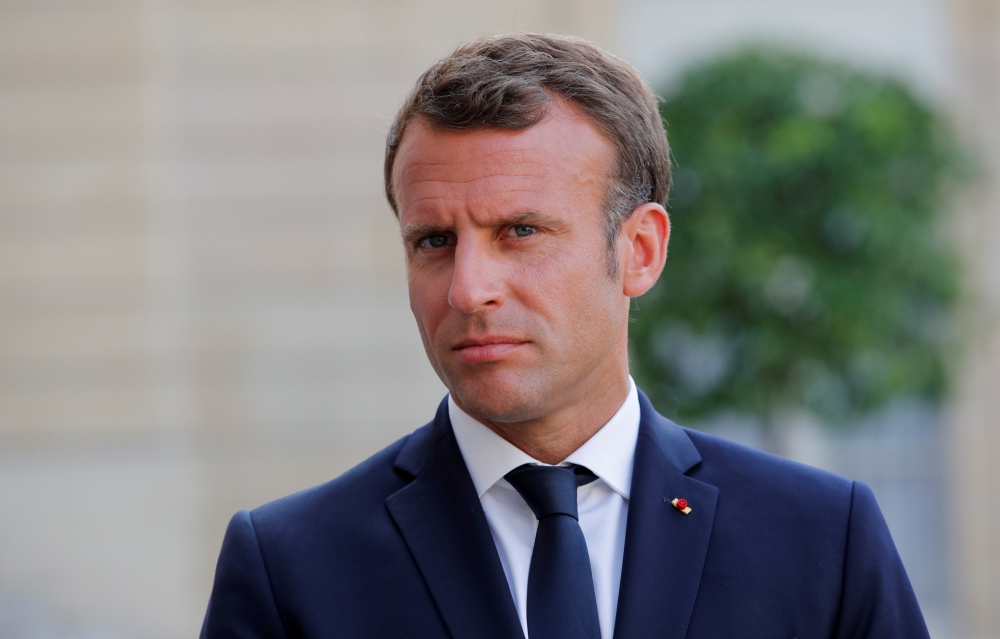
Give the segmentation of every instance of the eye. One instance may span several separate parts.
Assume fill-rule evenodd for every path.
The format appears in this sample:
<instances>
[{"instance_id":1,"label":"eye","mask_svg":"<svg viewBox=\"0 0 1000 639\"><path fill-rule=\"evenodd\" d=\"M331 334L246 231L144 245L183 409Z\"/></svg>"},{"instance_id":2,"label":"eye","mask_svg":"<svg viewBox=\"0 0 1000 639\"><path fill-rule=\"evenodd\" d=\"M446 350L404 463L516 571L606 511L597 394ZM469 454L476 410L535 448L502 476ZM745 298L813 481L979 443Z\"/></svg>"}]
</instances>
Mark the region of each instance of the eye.
<instances>
[{"instance_id":1,"label":"eye","mask_svg":"<svg viewBox=\"0 0 1000 639\"><path fill-rule=\"evenodd\" d=\"M418 243L421 248L439 249L447 246L450 242L449 236L442 234L435 234L424 237Z\"/></svg>"},{"instance_id":2,"label":"eye","mask_svg":"<svg viewBox=\"0 0 1000 639\"><path fill-rule=\"evenodd\" d=\"M513 235L517 237L526 237L535 233L537 229L533 226L527 225L513 225L508 232L508 235Z\"/></svg>"}]
</instances>

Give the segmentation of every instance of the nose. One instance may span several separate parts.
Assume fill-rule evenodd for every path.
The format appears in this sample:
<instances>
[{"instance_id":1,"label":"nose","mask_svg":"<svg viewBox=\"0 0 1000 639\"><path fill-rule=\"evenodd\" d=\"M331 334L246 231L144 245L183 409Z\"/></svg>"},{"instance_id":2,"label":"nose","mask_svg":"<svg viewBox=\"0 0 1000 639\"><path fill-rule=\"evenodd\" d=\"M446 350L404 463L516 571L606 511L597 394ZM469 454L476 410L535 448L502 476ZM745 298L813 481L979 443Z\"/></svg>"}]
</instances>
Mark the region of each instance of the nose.
<instances>
[{"instance_id":1,"label":"nose","mask_svg":"<svg viewBox=\"0 0 1000 639\"><path fill-rule=\"evenodd\" d=\"M499 264L492 254L488 243L476 238L467 237L456 243L452 281L449 293L449 304L461 313L471 314L485 309L502 305L503 301L501 269Z\"/></svg>"}]
</instances>

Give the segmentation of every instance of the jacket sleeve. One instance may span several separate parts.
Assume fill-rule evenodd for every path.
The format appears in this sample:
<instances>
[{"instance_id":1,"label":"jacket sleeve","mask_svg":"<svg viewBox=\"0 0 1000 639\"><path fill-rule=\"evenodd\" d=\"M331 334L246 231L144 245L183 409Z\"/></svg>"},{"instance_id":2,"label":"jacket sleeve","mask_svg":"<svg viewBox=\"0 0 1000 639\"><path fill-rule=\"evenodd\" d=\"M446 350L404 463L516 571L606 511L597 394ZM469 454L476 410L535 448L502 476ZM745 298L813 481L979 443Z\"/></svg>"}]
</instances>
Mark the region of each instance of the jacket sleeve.
<instances>
[{"instance_id":1,"label":"jacket sleeve","mask_svg":"<svg viewBox=\"0 0 1000 639\"><path fill-rule=\"evenodd\" d=\"M249 511L239 511L230 521L223 543L216 569L214 584L200 635L201 639L282 639L286 637L276 606L269 579Z\"/></svg>"},{"instance_id":2,"label":"jacket sleeve","mask_svg":"<svg viewBox=\"0 0 1000 639\"><path fill-rule=\"evenodd\" d=\"M848 526L840 610L835 639L930 639L914 593L886 524L870 488L860 481L853 484L852 502Z\"/></svg>"}]
</instances>

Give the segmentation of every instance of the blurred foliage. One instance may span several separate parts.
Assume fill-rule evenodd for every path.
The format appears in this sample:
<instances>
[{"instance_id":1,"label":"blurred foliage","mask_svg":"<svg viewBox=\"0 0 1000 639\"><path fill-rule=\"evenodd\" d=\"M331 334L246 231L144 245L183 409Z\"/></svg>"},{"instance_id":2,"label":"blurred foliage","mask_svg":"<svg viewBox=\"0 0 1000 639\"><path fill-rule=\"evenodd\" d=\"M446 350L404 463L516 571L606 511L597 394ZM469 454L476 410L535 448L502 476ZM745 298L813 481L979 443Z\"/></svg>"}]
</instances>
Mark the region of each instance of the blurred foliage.
<instances>
[{"instance_id":1,"label":"blurred foliage","mask_svg":"<svg viewBox=\"0 0 1000 639\"><path fill-rule=\"evenodd\" d=\"M856 417L902 394L938 401L946 389L945 356L949 310L956 298L956 260L949 250L938 216L956 163L955 145L942 121L899 83L800 55L757 48L699 67L686 74L661 106L676 164L669 205L673 227L667 266L655 289L637 301L631 333L632 370L659 409L669 416L691 421L725 409L769 422L782 410L806 408L834 425Z\"/></svg>"}]
</instances>

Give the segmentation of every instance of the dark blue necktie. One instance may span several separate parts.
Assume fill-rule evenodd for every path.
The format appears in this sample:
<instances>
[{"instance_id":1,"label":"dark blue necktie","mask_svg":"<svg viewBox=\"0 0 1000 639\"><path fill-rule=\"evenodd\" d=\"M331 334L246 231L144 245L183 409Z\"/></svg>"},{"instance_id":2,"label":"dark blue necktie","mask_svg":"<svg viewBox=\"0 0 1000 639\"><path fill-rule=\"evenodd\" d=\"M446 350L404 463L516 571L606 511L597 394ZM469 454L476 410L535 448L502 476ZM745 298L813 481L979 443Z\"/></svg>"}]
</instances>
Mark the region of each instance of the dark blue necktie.
<instances>
[{"instance_id":1,"label":"dark blue necktie","mask_svg":"<svg viewBox=\"0 0 1000 639\"><path fill-rule=\"evenodd\" d=\"M529 570L527 592L527 615L528 639L601 639L593 577L585 538L578 521L577 487L595 479L594 475L583 466L563 467L524 465L504 476L517 490L539 520Z\"/></svg>"}]
</instances>

